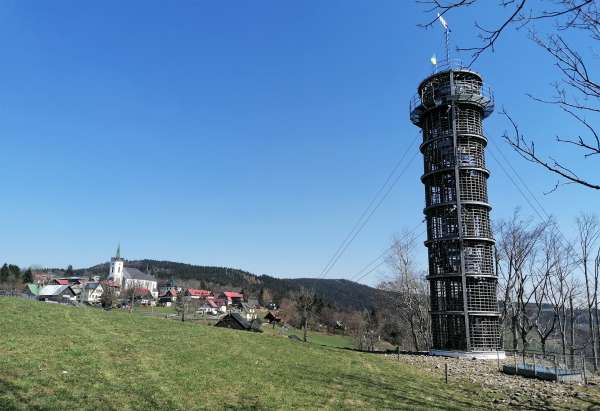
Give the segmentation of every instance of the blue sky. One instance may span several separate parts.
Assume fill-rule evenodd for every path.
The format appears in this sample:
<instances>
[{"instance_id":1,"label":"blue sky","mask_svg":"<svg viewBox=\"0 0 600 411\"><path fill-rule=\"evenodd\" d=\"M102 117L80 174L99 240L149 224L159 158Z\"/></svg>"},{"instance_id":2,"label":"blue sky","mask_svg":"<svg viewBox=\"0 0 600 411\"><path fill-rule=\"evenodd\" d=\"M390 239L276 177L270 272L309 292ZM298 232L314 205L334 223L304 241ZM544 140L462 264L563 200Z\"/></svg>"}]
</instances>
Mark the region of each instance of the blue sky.
<instances>
[{"instance_id":1,"label":"blue sky","mask_svg":"<svg viewBox=\"0 0 600 411\"><path fill-rule=\"evenodd\" d=\"M286 277L317 276L418 132L408 119L408 102L421 79L432 71L428 60L434 52L442 56L440 27L425 30L416 26L428 18L421 7L408 1L364 1L116 2L3 2L0 8L0 145L3 200L0 204L0 259L24 266L86 266L107 260L121 241L124 257L164 259L199 264L238 267L256 273ZM573 126L556 109L531 102L525 92L548 96L548 84L559 78L548 57L521 33L508 32L493 54L485 54L475 66L495 90L497 104L515 114L526 134L541 144ZM389 245L392 236L421 221L424 199L419 156L328 276L348 279ZM487 132L551 214L556 216L567 236L573 234L573 219L580 211L599 210L599 194L571 184L548 196L543 195L557 179L518 158L500 138L508 124L496 113L486 123ZM520 205L526 214L534 214L492 158L488 156L490 198L495 219L504 218ZM449 15L453 44L470 45L476 41L472 21L487 10L473 9L461 15ZM547 152L577 164L583 176L598 177L598 160L583 160L576 151L551 146ZM379 269L361 281L372 285L386 273ZM425 247L417 246L419 261L424 262Z\"/></svg>"}]
</instances>

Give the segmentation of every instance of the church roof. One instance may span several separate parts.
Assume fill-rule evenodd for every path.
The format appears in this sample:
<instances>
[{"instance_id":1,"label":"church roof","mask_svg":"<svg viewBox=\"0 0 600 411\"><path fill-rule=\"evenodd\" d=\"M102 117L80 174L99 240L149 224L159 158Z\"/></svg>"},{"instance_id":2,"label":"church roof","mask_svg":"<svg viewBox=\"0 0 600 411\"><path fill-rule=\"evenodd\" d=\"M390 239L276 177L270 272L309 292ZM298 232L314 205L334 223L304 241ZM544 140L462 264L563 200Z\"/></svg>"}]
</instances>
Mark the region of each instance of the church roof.
<instances>
[{"instance_id":1,"label":"church roof","mask_svg":"<svg viewBox=\"0 0 600 411\"><path fill-rule=\"evenodd\" d=\"M123 277L126 279L138 280L149 281L157 281L157 279L153 276L149 274L143 272L138 269L134 268L125 267L124 269L123 267Z\"/></svg>"}]
</instances>

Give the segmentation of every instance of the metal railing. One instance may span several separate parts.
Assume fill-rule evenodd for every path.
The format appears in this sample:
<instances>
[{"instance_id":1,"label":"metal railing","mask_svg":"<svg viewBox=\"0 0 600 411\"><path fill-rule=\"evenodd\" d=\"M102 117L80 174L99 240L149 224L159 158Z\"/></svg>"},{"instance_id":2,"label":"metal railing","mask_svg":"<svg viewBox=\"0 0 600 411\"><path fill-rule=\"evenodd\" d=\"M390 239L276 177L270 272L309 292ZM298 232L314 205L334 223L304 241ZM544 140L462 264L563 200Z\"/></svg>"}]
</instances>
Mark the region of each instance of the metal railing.
<instances>
[{"instance_id":1,"label":"metal railing","mask_svg":"<svg viewBox=\"0 0 600 411\"><path fill-rule=\"evenodd\" d=\"M488 106L493 109L494 103L494 96L492 88L482 81L469 79L458 79L454 81L455 89L452 95L449 81L441 83L431 83L423 88L420 93L415 94L410 100L409 105L409 112L412 113L421 106L425 109L434 107L443 104L449 97L454 97L460 100L467 101L483 105L485 110Z\"/></svg>"},{"instance_id":2,"label":"metal railing","mask_svg":"<svg viewBox=\"0 0 600 411\"><path fill-rule=\"evenodd\" d=\"M522 352L523 351L505 350L507 360L503 361L504 365L500 366L500 370L507 374L519 375L532 378L569 383L573 382L587 384L591 379L596 379L600 377L600 370L595 368L593 358L585 355L583 353L577 354L546 353L530 351Z\"/></svg>"}]
</instances>

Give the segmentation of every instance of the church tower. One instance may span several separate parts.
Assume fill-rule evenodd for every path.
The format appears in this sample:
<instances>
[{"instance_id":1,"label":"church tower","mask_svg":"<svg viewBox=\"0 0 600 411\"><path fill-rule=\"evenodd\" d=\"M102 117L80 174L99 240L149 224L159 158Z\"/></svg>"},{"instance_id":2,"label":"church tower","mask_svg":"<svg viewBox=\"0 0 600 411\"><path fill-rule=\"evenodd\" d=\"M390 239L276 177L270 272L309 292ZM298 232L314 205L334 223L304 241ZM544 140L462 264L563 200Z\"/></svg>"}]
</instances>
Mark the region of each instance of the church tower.
<instances>
[{"instance_id":1,"label":"church tower","mask_svg":"<svg viewBox=\"0 0 600 411\"><path fill-rule=\"evenodd\" d=\"M115 257L111 258L109 277L112 279L115 284L122 286L123 280L123 273L124 261L120 255L120 245L119 243L116 253Z\"/></svg>"}]
</instances>

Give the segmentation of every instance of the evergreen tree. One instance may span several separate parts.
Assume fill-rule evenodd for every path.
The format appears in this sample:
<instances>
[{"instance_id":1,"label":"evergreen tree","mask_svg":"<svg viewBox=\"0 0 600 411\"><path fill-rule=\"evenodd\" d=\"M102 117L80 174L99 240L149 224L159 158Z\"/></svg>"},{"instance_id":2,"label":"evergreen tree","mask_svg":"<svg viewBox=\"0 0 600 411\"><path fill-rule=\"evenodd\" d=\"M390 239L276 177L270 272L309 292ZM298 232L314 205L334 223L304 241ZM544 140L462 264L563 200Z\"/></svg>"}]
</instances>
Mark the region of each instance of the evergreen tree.
<instances>
[{"instance_id":1,"label":"evergreen tree","mask_svg":"<svg viewBox=\"0 0 600 411\"><path fill-rule=\"evenodd\" d=\"M74 273L72 265L68 265L65 275L69 277L72 276L73 276Z\"/></svg>"},{"instance_id":2,"label":"evergreen tree","mask_svg":"<svg viewBox=\"0 0 600 411\"><path fill-rule=\"evenodd\" d=\"M28 268L24 273L23 271L22 281L25 283L32 283L33 281L33 276L31 268Z\"/></svg>"},{"instance_id":3,"label":"evergreen tree","mask_svg":"<svg viewBox=\"0 0 600 411\"><path fill-rule=\"evenodd\" d=\"M20 281L21 279L21 272L20 268L16 265L12 265L12 264L8 266L8 267L10 275L16 281Z\"/></svg>"},{"instance_id":4,"label":"evergreen tree","mask_svg":"<svg viewBox=\"0 0 600 411\"><path fill-rule=\"evenodd\" d=\"M4 264L0 270L0 283L3 283L8 281L10 273L8 266L5 262Z\"/></svg>"}]
</instances>

